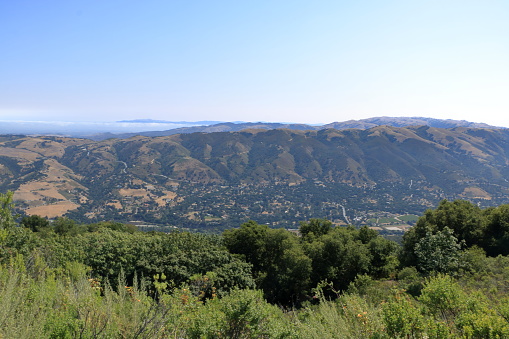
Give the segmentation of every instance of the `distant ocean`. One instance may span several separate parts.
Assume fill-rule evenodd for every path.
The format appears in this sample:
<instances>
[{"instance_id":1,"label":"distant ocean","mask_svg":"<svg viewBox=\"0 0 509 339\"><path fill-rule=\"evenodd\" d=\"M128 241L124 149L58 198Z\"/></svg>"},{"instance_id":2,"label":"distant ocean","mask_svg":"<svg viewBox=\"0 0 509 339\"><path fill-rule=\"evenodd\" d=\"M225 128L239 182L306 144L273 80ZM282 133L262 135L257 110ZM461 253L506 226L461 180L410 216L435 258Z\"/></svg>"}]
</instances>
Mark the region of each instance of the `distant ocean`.
<instances>
[{"instance_id":1,"label":"distant ocean","mask_svg":"<svg viewBox=\"0 0 509 339\"><path fill-rule=\"evenodd\" d=\"M50 134L66 136L87 136L99 133L126 133L150 131L161 131L184 127L194 126L200 123L184 122L175 123L171 122L77 122L55 121L4 121L0 120L0 134Z\"/></svg>"}]
</instances>

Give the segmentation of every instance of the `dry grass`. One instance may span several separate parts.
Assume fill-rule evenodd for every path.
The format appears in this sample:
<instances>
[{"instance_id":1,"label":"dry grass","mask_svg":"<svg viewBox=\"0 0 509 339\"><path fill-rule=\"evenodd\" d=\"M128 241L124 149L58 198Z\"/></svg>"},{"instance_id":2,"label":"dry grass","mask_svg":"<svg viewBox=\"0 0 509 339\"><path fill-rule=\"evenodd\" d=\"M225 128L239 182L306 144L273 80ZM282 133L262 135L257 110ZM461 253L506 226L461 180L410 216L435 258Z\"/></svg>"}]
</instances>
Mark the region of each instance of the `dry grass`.
<instances>
[{"instance_id":1,"label":"dry grass","mask_svg":"<svg viewBox=\"0 0 509 339\"><path fill-rule=\"evenodd\" d=\"M42 155L50 157L54 156L59 157L63 156L65 150L63 144L52 141L44 140L37 138L28 138L20 144L17 148L22 148L32 150Z\"/></svg>"},{"instance_id":2,"label":"dry grass","mask_svg":"<svg viewBox=\"0 0 509 339\"><path fill-rule=\"evenodd\" d=\"M184 217L188 218L190 220L197 220L198 218L198 212L189 212L184 215Z\"/></svg>"},{"instance_id":3,"label":"dry grass","mask_svg":"<svg viewBox=\"0 0 509 339\"><path fill-rule=\"evenodd\" d=\"M166 205L166 201L167 199L171 199L174 200L177 196L177 194L173 192L169 191L164 191L165 195L156 199L156 203L160 206L164 206Z\"/></svg>"},{"instance_id":4,"label":"dry grass","mask_svg":"<svg viewBox=\"0 0 509 339\"><path fill-rule=\"evenodd\" d=\"M148 194L147 190L143 189L125 189L123 188L119 190L119 194L123 196L142 197L148 197L149 192Z\"/></svg>"},{"instance_id":5,"label":"dry grass","mask_svg":"<svg viewBox=\"0 0 509 339\"><path fill-rule=\"evenodd\" d=\"M0 156L5 156L15 158L24 159L30 161L35 161L42 157L41 156L41 155L35 152L34 152L27 150L15 148L4 147L0 147Z\"/></svg>"},{"instance_id":6,"label":"dry grass","mask_svg":"<svg viewBox=\"0 0 509 339\"><path fill-rule=\"evenodd\" d=\"M40 200L46 198L50 198L60 200L68 200L65 196L60 193L63 191L70 191L76 188L86 190L86 188L74 180L72 179L77 177L71 173L73 172L53 159L47 159L45 162L45 168L43 171L44 177L36 181L29 182L22 185L19 188L15 193L14 199L29 201Z\"/></svg>"},{"instance_id":7,"label":"dry grass","mask_svg":"<svg viewBox=\"0 0 509 339\"><path fill-rule=\"evenodd\" d=\"M29 182L29 183L21 185L19 189L15 192L14 199L17 200L23 200L29 202L29 201L40 200L44 198L51 198L59 200L67 200L63 195L59 193L58 189L51 183L47 182Z\"/></svg>"},{"instance_id":8,"label":"dry grass","mask_svg":"<svg viewBox=\"0 0 509 339\"><path fill-rule=\"evenodd\" d=\"M111 206L117 209L123 209L123 207L119 200L114 200L110 202L105 205Z\"/></svg>"},{"instance_id":9,"label":"dry grass","mask_svg":"<svg viewBox=\"0 0 509 339\"><path fill-rule=\"evenodd\" d=\"M80 206L76 204L69 201L60 201L53 204L41 206L33 207L26 209L25 212L28 215L37 215L49 218L53 218L61 216L71 210L77 209Z\"/></svg>"},{"instance_id":10,"label":"dry grass","mask_svg":"<svg viewBox=\"0 0 509 339\"><path fill-rule=\"evenodd\" d=\"M60 181L58 182L66 181L74 187L78 187L82 189L86 188L73 180L79 180L83 178L78 175L74 174L72 170L58 162L57 160L53 159L48 159L44 161L47 168L45 172L47 176L47 181Z\"/></svg>"},{"instance_id":11,"label":"dry grass","mask_svg":"<svg viewBox=\"0 0 509 339\"><path fill-rule=\"evenodd\" d=\"M61 216L70 210L77 209L79 205L68 200L69 196L73 197L77 201L84 202L85 198L75 191L76 188L87 191L85 187L78 183L75 179L80 179L71 170L54 159L46 159L44 162L43 177L36 181L32 181L21 185L15 192L14 197L15 200L21 200L27 203L29 207L25 211L28 215L32 215L36 214L50 218ZM49 204L48 201L54 201Z\"/></svg>"},{"instance_id":12,"label":"dry grass","mask_svg":"<svg viewBox=\"0 0 509 339\"><path fill-rule=\"evenodd\" d=\"M466 187L461 195L466 198L470 198L481 199L491 200L492 198L489 193L488 193L482 189L477 187Z\"/></svg>"}]
</instances>

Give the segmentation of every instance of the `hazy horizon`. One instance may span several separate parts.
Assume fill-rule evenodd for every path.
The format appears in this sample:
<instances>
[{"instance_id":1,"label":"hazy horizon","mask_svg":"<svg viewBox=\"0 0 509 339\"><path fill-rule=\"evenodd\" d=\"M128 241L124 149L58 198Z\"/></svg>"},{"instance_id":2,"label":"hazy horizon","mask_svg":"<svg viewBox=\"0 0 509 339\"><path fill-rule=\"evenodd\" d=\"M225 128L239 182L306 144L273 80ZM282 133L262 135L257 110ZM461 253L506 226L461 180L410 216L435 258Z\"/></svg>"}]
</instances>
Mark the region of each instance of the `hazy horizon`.
<instances>
[{"instance_id":1,"label":"hazy horizon","mask_svg":"<svg viewBox=\"0 0 509 339\"><path fill-rule=\"evenodd\" d=\"M0 119L0 134L29 134L56 135L76 137L90 137L98 134L107 133L117 134L128 133L136 133L154 131L163 131L187 127L212 125L220 123L226 123L229 121L177 121L173 122L169 121L135 121L138 120L151 120L149 119L139 119L127 121L91 122L69 121L34 121L12 120L4 120ZM315 124L307 124L311 126L319 126L338 121L330 121L325 123ZM283 124L299 124L299 122L275 122ZM272 123L265 121L251 121L254 123ZM242 121L228 122L231 123L251 123ZM409 117L412 118L427 118L425 117ZM381 117L371 117L375 119ZM503 126L493 126L496 127L505 127Z\"/></svg>"}]
</instances>

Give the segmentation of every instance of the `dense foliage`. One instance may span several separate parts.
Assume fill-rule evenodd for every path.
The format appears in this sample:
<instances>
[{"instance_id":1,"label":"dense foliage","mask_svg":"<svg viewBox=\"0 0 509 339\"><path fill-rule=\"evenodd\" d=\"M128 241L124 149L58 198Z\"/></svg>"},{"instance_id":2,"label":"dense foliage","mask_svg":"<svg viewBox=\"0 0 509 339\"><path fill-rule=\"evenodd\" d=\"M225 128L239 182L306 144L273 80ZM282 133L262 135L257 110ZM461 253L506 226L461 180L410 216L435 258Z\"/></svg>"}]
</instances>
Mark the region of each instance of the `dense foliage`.
<instances>
[{"instance_id":1,"label":"dense foliage","mask_svg":"<svg viewBox=\"0 0 509 339\"><path fill-rule=\"evenodd\" d=\"M449 242L436 247L444 250L444 246L451 246L453 242L464 247L476 246L481 248L490 256L509 255L509 205L504 205L483 209L467 201L458 200L451 202L444 199L435 210L428 210L418 221L416 225L405 234L403 256L406 265L420 266L422 264L418 257L419 248L415 248L417 244L434 235L441 234L449 234Z\"/></svg>"},{"instance_id":2,"label":"dense foliage","mask_svg":"<svg viewBox=\"0 0 509 339\"><path fill-rule=\"evenodd\" d=\"M509 259L505 242L509 237L509 206L484 209L463 201L443 202L434 210L428 210L405 236L403 246L383 238L370 228L334 227L328 220L312 219L301 224L299 235L250 221L217 237L184 232L164 233L139 231L129 225L111 222L82 225L64 217L51 222L36 216L22 218L18 223L12 212L12 197L11 193L0 195L0 337L5 338L509 338Z\"/></svg>"}]
</instances>

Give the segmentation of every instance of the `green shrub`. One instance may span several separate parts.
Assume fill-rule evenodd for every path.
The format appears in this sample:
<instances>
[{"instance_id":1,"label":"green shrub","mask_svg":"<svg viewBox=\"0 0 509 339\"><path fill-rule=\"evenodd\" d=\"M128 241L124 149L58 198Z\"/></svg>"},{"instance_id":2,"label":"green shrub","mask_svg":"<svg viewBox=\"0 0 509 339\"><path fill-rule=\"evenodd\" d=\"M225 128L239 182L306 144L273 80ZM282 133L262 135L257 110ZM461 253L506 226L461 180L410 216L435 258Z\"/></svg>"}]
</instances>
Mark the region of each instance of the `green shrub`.
<instances>
[{"instance_id":1,"label":"green shrub","mask_svg":"<svg viewBox=\"0 0 509 339\"><path fill-rule=\"evenodd\" d=\"M198 309L193 321L187 332L188 338L291 338L296 336L295 330L293 329L289 320L280 309L273 305L268 304L264 299L261 291L245 290L236 290L221 299L214 299L208 302L202 307Z\"/></svg>"},{"instance_id":2,"label":"green shrub","mask_svg":"<svg viewBox=\"0 0 509 339\"><path fill-rule=\"evenodd\" d=\"M392 338L414 338L422 336L426 332L425 319L417 305L407 296L405 294L399 293L392 301L384 303L382 308L383 318L387 334Z\"/></svg>"}]
</instances>

